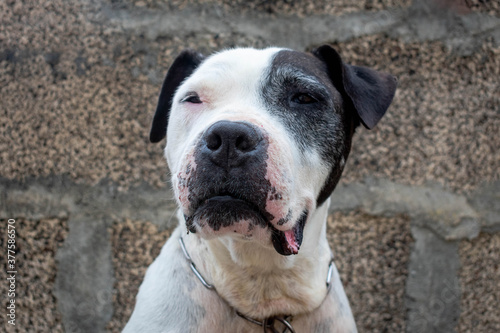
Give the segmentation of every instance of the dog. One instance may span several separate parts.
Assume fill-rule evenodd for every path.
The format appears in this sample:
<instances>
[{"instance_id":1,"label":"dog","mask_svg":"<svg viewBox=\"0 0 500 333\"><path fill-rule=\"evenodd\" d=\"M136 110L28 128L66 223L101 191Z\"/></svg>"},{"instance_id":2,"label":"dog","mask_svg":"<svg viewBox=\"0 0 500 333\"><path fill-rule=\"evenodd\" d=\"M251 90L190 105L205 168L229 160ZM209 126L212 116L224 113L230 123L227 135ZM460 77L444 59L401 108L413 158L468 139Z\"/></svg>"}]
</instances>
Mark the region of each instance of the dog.
<instances>
[{"instance_id":1,"label":"dog","mask_svg":"<svg viewBox=\"0 0 500 333\"><path fill-rule=\"evenodd\" d=\"M148 269L138 294L134 310L124 332L356 332L356 325L326 238L326 221L331 194L340 178L350 151L353 134L359 125L371 129L378 123L392 101L398 83L395 77L372 69L346 64L332 47L324 45L309 53L277 48L256 49L244 48L229 49L207 57L192 50L183 51L171 65L162 86L150 133L150 141L154 143L167 138L164 153L172 175L173 191L179 207L177 215L180 223Z\"/></svg>"}]
</instances>

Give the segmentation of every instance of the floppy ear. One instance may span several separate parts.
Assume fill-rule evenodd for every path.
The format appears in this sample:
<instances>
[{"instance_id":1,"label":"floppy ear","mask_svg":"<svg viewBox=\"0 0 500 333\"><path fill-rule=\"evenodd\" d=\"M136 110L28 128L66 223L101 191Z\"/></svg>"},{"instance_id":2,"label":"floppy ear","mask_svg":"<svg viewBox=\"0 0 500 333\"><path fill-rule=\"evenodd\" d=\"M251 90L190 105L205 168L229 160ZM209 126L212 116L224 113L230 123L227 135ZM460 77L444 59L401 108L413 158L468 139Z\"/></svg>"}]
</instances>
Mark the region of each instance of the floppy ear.
<instances>
[{"instance_id":1,"label":"floppy ear","mask_svg":"<svg viewBox=\"0 0 500 333\"><path fill-rule=\"evenodd\" d=\"M192 50L185 50L176 58L167 73L163 83L152 125L150 133L150 141L154 143L161 141L166 135L169 114L172 104L172 100L175 93L180 84L189 76L190 76L203 60L204 56L201 54Z\"/></svg>"},{"instance_id":2,"label":"floppy ear","mask_svg":"<svg viewBox=\"0 0 500 333\"><path fill-rule=\"evenodd\" d=\"M331 46L325 45L315 50L313 54L327 65L329 75L333 83L340 93L351 102L361 121L366 128L371 129L375 126L385 113L393 99L397 85L397 79L393 76L389 74L376 71L369 68L349 65L344 63L338 53Z\"/></svg>"}]
</instances>

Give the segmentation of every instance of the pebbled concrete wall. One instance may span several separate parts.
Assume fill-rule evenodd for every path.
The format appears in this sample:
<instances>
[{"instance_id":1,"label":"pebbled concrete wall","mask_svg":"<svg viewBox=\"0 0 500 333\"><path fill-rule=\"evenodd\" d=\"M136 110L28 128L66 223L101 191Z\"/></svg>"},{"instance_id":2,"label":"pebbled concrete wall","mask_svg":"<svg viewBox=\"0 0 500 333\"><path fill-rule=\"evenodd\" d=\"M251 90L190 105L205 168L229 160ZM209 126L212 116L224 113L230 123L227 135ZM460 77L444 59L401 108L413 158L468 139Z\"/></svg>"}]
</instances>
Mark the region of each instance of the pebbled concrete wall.
<instances>
[{"instance_id":1,"label":"pebbled concrete wall","mask_svg":"<svg viewBox=\"0 0 500 333\"><path fill-rule=\"evenodd\" d=\"M500 160L498 155L500 123L500 4L495 1L398 0L328 1L124 0L11 0L0 2L0 220L2 233L0 248L6 251L8 218L17 220L17 325L8 325L6 315L0 316L0 324L8 332L119 332L130 315L143 274L176 223L162 146L147 144L148 129L163 76L175 55L188 46L208 54L225 47L277 45L307 50L324 43L332 43L349 62L391 72L399 77L399 91L387 115L374 131L358 130L342 182L333 195L327 233L361 332L500 332L499 256L500 252ZM1 295L7 295L9 285L0 284ZM0 257L0 264L6 268L5 256Z\"/></svg>"}]
</instances>

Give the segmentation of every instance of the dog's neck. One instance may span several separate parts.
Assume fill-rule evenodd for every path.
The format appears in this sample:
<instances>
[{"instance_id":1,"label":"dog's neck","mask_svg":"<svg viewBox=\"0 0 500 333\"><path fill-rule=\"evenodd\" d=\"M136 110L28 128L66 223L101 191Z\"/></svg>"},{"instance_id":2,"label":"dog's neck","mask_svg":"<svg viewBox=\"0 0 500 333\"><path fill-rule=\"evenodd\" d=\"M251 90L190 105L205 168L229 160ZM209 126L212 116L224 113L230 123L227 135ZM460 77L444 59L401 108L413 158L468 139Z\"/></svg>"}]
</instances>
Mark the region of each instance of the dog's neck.
<instances>
[{"instance_id":1,"label":"dog's neck","mask_svg":"<svg viewBox=\"0 0 500 333\"><path fill-rule=\"evenodd\" d=\"M329 204L328 200L311 215L311 220L321 221L310 221L306 224L303 242L298 255L284 256L277 253L273 246L265 247L250 241L240 240L229 236L206 240L202 239L195 234L191 234L186 237L187 247L197 250L190 256L204 274L209 283L213 284L220 296L224 298L230 305L243 314L256 318L266 318L277 315L295 315L312 311L321 305L327 293L325 279L327 275L329 262L332 255L326 237L326 219ZM197 246L188 244L196 241Z\"/></svg>"}]
</instances>

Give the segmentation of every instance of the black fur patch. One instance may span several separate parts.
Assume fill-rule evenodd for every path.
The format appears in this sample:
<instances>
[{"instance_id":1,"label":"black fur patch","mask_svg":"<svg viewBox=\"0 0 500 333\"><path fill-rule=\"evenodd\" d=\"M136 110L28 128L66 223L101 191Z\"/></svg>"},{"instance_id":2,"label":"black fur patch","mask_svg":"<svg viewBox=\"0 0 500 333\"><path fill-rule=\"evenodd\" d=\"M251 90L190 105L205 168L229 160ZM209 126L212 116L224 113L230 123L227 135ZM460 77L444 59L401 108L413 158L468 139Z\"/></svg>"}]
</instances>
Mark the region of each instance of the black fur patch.
<instances>
[{"instance_id":1,"label":"black fur patch","mask_svg":"<svg viewBox=\"0 0 500 333\"><path fill-rule=\"evenodd\" d=\"M310 54L286 50L278 52L274 58L269 72L262 85L262 97L270 112L280 118L286 126L302 152L310 150L319 152L330 169L330 173L317 198L317 206L321 205L330 195L339 181L344 165L340 163L342 157L346 162L350 151L352 137L356 128L361 122L369 129L373 128L385 113L393 98L397 84L396 77L367 68L345 64L335 50L326 44Z\"/></svg>"},{"instance_id":2,"label":"black fur patch","mask_svg":"<svg viewBox=\"0 0 500 333\"><path fill-rule=\"evenodd\" d=\"M285 50L277 53L273 60L270 70L262 85L261 91L262 97L270 112L283 122L302 152L317 151L332 171L325 187L326 191L322 191L317 199L318 207L326 200L333 190L339 179L343 169L340 164L342 156L346 159L349 152L355 119L344 112L344 102L342 96L333 84L328 75L328 69L325 63L310 54ZM293 99L302 94L312 97L312 103L298 103Z\"/></svg>"}]
</instances>

